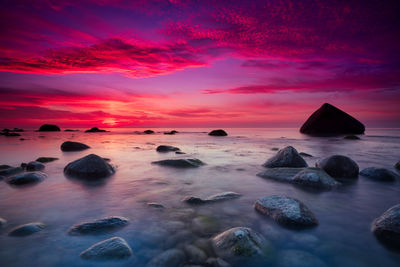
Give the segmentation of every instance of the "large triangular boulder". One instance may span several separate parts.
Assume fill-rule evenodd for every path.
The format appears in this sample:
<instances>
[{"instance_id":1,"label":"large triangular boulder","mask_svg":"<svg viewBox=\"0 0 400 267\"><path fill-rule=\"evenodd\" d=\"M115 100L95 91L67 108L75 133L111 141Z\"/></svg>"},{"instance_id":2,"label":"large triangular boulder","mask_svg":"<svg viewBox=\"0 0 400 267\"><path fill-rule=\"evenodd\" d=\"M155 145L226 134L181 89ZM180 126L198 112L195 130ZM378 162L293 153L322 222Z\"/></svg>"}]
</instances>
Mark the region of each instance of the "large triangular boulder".
<instances>
[{"instance_id":1,"label":"large triangular boulder","mask_svg":"<svg viewBox=\"0 0 400 267\"><path fill-rule=\"evenodd\" d=\"M325 103L316 111L311 115L303 125L300 130L301 133L313 135L329 135L352 134L363 134L365 130L365 126L360 122L356 119L343 111L327 103Z\"/></svg>"}]
</instances>

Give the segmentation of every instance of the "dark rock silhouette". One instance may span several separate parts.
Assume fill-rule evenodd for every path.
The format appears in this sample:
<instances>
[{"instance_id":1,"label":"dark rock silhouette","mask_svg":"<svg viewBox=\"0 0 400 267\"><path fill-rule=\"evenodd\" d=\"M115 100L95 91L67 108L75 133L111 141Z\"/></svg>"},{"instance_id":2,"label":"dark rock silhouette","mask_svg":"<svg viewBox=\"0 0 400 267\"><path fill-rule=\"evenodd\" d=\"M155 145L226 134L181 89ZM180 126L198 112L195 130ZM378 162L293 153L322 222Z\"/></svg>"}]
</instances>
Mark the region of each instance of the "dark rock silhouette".
<instances>
[{"instance_id":1,"label":"dark rock silhouette","mask_svg":"<svg viewBox=\"0 0 400 267\"><path fill-rule=\"evenodd\" d=\"M208 133L208 135L213 136L226 136L228 135L225 131L221 129L216 129L218 130L214 130Z\"/></svg>"},{"instance_id":2,"label":"dark rock silhouette","mask_svg":"<svg viewBox=\"0 0 400 267\"><path fill-rule=\"evenodd\" d=\"M106 132L106 130L99 129L98 127L94 127L90 129L85 131L86 133L99 132Z\"/></svg>"},{"instance_id":3,"label":"dark rock silhouette","mask_svg":"<svg viewBox=\"0 0 400 267\"><path fill-rule=\"evenodd\" d=\"M379 181L385 181L392 182L400 178L400 176L393 172L387 169L383 168L368 167L370 168L368 168L363 169L360 173L360 175L364 176L371 179Z\"/></svg>"},{"instance_id":4,"label":"dark rock silhouette","mask_svg":"<svg viewBox=\"0 0 400 267\"><path fill-rule=\"evenodd\" d=\"M68 164L64 169L64 174L71 176L84 179L99 179L107 177L111 175L115 172L114 168L109 164L102 158L94 154L91 154L84 157L74 161Z\"/></svg>"},{"instance_id":5,"label":"dark rock silhouette","mask_svg":"<svg viewBox=\"0 0 400 267\"><path fill-rule=\"evenodd\" d=\"M198 159L192 158L194 159L189 159L171 159L156 161L152 162L152 164L155 164L163 166L179 168L196 168L201 166L205 164L204 163Z\"/></svg>"},{"instance_id":6,"label":"dark rock silhouette","mask_svg":"<svg viewBox=\"0 0 400 267\"><path fill-rule=\"evenodd\" d=\"M164 132L165 135L173 135L179 132L175 130L173 130L169 132Z\"/></svg>"},{"instance_id":7,"label":"dark rock silhouette","mask_svg":"<svg viewBox=\"0 0 400 267\"><path fill-rule=\"evenodd\" d=\"M34 161L27 163L26 170L29 171L39 171L44 169L45 167L45 165L40 162Z\"/></svg>"},{"instance_id":8,"label":"dark rock silhouette","mask_svg":"<svg viewBox=\"0 0 400 267\"><path fill-rule=\"evenodd\" d=\"M57 160L58 160L58 158L50 157L40 157L35 160L38 162L44 163L51 162Z\"/></svg>"},{"instance_id":9,"label":"dark rock silhouette","mask_svg":"<svg viewBox=\"0 0 400 267\"><path fill-rule=\"evenodd\" d=\"M57 125L45 124L41 126L38 131L42 132L43 131L61 131L59 127Z\"/></svg>"},{"instance_id":10,"label":"dark rock silhouette","mask_svg":"<svg viewBox=\"0 0 400 267\"><path fill-rule=\"evenodd\" d=\"M279 150L276 155L269 159L263 165L263 166L268 168L287 167L298 168L302 167L306 167L308 166L306 162L298 153L296 149L291 146L288 146L284 148Z\"/></svg>"},{"instance_id":11,"label":"dark rock silhouette","mask_svg":"<svg viewBox=\"0 0 400 267\"><path fill-rule=\"evenodd\" d=\"M165 145L161 145L157 147L156 150L158 152L173 152L181 150L177 147Z\"/></svg>"},{"instance_id":12,"label":"dark rock silhouette","mask_svg":"<svg viewBox=\"0 0 400 267\"><path fill-rule=\"evenodd\" d=\"M13 175L18 173L24 171L24 169L20 167L11 167L7 168L0 170L0 175L5 176ZM5 164L4 166L6 166Z\"/></svg>"},{"instance_id":13,"label":"dark rock silhouette","mask_svg":"<svg viewBox=\"0 0 400 267\"><path fill-rule=\"evenodd\" d=\"M30 223L18 226L14 228L10 231L8 235L11 236L19 236L17 237L27 236L33 234L42 230L46 227L45 226L43 223L37 222L32 222L34 223Z\"/></svg>"},{"instance_id":14,"label":"dark rock silhouette","mask_svg":"<svg viewBox=\"0 0 400 267\"><path fill-rule=\"evenodd\" d=\"M394 166L396 169L400 171L400 161L398 161Z\"/></svg>"},{"instance_id":15,"label":"dark rock silhouette","mask_svg":"<svg viewBox=\"0 0 400 267\"><path fill-rule=\"evenodd\" d=\"M348 135L343 137L345 138L343 139L352 140L360 140L360 138L358 136L354 135Z\"/></svg>"},{"instance_id":16,"label":"dark rock silhouette","mask_svg":"<svg viewBox=\"0 0 400 267\"><path fill-rule=\"evenodd\" d=\"M80 223L73 226L68 230L68 234L73 235L94 235L113 231L121 228L127 225L130 222L127 218L115 216L110 216L112 217L107 217L99 219L93 221Z\"/></svg>"},{"instance_id":17,"label":"dark rock silhouette","mask_svg":"<svg viewBox=\"0 0 400 267\"><path fill-rule=\"evenodd\" d=\"M329 135L352 134L363 134L365 130L365 126L359 121L343 111L327 103L325 103L316 111L311 115L303 125L300 130L301 133L313 135L322 135L320 136Z\"/></svg>"},{"instance_id":18,"label":"dark rock silhouette","mask_svg":"<svg viewBox=\"0 0 400 267\"><path fill-rule=\"evenodd\" d=\"M327 173L331 176L335 178L356 178L358 177L359 169L357 163L350 158L345 156L339 155L334 155L323 159L316 162L315 165L317 168L321 168Z\"/></svg>"},{"instance_id":19,"label":"dark rock silhouette","mask_svg":"<svg viewBox=\"0 0 400 267\"><path fill-rule=\"evenodd\" d=\"M147 134L154 134L154 131L152 130L146 130L142 133Z\"/></svg>"},{"instance_id":20,"label":"dark rock silhouette","mask_svg":"<svg viewBox=\"0 0 400 267\"><path fill-rule=\"evenodd\" d=\"M78 142L67 141L63 143L62 142L61 149L62 151L66 152L77 151L81 151L90 148L88 145Z\"/></svg>"},{"instance_id":21,"label":"dark rock silhouette","mask_svg":"<svg viewBox=\"0 0 400 267\"><path fill-rule=\"evenodd\" d=\"M7 184L8 183L12 185L18 185L33 184L37 183L41 181L47 177L47 175L41 172L29 172L21 174L12 177L7 180Z\"/></svg>"},{"instance_id":22,"label":"dark rock silhouette","mask_svg":"<svg viewBox=\"0 0 400 267\"><path fill-rule=\"evenodd\" d=\"M374 220L372 224L371 230L380 241L389 247L400 250L400 204L399 204L392 207L386 211L379 217Z\"/></svg>"}]
</instances>

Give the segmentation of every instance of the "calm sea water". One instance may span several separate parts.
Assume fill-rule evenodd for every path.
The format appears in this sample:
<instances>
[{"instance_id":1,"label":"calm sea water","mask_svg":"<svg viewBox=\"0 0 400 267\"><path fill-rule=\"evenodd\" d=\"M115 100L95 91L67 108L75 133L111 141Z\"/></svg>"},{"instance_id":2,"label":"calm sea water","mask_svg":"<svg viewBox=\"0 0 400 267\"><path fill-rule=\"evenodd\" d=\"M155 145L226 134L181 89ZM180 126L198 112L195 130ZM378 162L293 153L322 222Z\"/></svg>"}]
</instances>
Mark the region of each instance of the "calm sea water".
<instances>
[{"instance_id":1,"label":"calm sea water","mask_svg":"<svg viewBox=\"0 0 400 267\"><path fill-rule=\"evenodd\" d=\"M174 135L162 135L163 129L155 129L155 135L137 135L132 132L145 129L112 129L107 133L59 132L40 133L31 131L22 133L23 141L18 138L0 136L0 164L18 165L22 162L29 162L41 156L58 157L59 160L46 164L47 179L37 185L21 188L12 187L0 180L0 216L9 222L0 232L0 266L143 266L153 257L164 250L203 238L193 231L192 218L201 215L208 215L218 220L218 232L237 226L248 226L261 233L274 244L278 252L287 249L305 250L318 257L329 266L399 266L400 254L384 248L370 232L371 221L392 206L400 202L400 180L393 183L380 183L361 177L356 182L328 192L317 193L303 190L294 186L260 178L255 175L264 168L260 165L276 153L270 148L292 145L300 152L307 152L315 157L305 159L311 167L320 158L335 154L347 155L356 161L361 169L367 167L383 167L394 170L393 166L400 158L400 129L369 129L361 140L345 140L341 138L319 138L302 135L295 129L227 129L228 137L211 137L206 134L210 129L177 129L181 133ZM312 229L296 231L283 228L270 219L260 216L254 211L253 204L256 199L273 194L280 194L296 198L304 202L318 217L320 225ZM95 186L89 186L65 177L62 171L66 164L91 152L110 159L117 169L116 173L102 184ZM113 236L123 237L133 249L134 256L125 260L101 262L93 262L80 259L79 254L93 244ZM72 224L112 215L130 218L130 224L117 232L93 236L70 236L65 233ZM215 204L192 207L180 201L186 194L204 197L224 191L234 191L242 194L242 198ZM207 165L194 169L183 170L151 165L152 161L170 158L180 158L193 157L204 161ZM39 220L48 226L43 231L23 238L9 237L6 233L14 226ZM69 140L78 141L91 145L91 150L64 153L60 149L61 142ZM166 154L156 153L155 148L162 144L177 146L187 155ZM167 207L163 212L147 207L146 202L158 202Z\"/></svg>"}]
</instances>

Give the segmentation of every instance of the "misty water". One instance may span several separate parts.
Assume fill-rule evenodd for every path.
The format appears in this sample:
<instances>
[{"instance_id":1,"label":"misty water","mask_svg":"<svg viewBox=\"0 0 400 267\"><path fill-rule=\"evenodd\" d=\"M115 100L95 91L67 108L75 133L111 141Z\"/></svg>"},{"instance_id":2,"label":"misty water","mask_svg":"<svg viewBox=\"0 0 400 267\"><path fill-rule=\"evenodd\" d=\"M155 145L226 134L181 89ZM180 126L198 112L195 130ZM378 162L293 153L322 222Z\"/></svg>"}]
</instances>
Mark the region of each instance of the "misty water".
<instances>
[{"instance_id":1,"label":"misty water","mask_svg":"<svg viewBox=\"0 0 400 267\"><path fill-rule=\"evenodd\" d=\"M392 183L377 182L361 176L353 183L348 183L331 191L317 192L303 189L293 185L260 178L256 174L264 169L261 165L277 152L270 149L292 145L299 151L314 155L305 159L311 167L318 159L335 154L346 155L355 160L361 169L368 167L383 167L395 171L393 166L400 158L400 129L370 129L358 140L345 140L341 137L318 138L300 134L297 129L227 129L228 137L212 137L207 135L208 129L175 129L180 132L175 135L164 135L162 131L171 129L153 129L157 133L150 135L140 135L133 132L145 130L124 128L105 133L63 132L39 132L29 131L21 133L26 140L20 142L19 137L0 137L0 163L16 166L43 156L60 158L44 165L48 178L33 186L14 187L0 180L0 217L7 219L7 225L0 230L0 266L145 266L149 260L166 249L185 246L213 236L201 233L191 221L198 216L209 216L215 223L215 234L236 226L250 227L270 240L276 249L276 256L280 251L291 249L306 251L321 259L328 266L399 266L400 253L388 249L376 240L370 230L371 222L389 208L400 203L400 180ZM318 227L302 230L286 229L271 219L257 213L253 207L254 201L261 197L278 194L292 197L302 201L314 212L319 221ZM91 153L111 159L110 163L116 167L116 173L102 183L89 185L63 175L63 168L70 162ZM80 259L80 253L95 243L114 236L123 237L133 250L133 256L127 259L112 261L91 261ZM101 218L107 216L122 216L130 219L129 225L115 232L96 235L74 236L66 234L69 227L80 222ZM233 191L241 194L241 198L199 206L191 206L181 201L185 195L204 197L224 191ZM177 169L150 164L153 161L171 158L190 158L201 159L206 165L192 169ZM31 222L42 222L47 225L43 231L24 237L12 237L7 235L8 231L18 225ZM60 147L61 143L68 140L82 142L92 147L88 150L77 152L61 152ZM187 154L159 153L154 149L161 144L177 146ZM147 202L158 202L166 207L163 211L147 206ZM240 266L256 266L252 261L241 262ZM272 266L279 266L279 256L272 262L267 262Z\"/></svg>"}]
</instances>

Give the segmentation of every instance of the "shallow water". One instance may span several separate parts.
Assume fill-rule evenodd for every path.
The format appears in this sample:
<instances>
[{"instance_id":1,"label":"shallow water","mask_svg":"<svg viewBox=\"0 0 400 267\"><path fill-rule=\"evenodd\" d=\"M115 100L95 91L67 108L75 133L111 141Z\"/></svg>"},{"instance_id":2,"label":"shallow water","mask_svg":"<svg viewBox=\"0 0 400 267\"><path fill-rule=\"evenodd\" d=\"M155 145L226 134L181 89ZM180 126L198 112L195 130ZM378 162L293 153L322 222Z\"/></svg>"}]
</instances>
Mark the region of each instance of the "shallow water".
<instances>
[{"instance_id":1,"label":"shallow water","mask_svg":"<svg viewBox=\"0 0 400 267\"><path fill-rule=\"evenodd\" d=\"M155 135L139 135L133 133L144 129L113 129L107 133L59 132L40 133L32 131L22 133L23 141L16 137L0 137L0 164L18 165L22 162L28 162L42 156L55 157L60 159L46 164L47 179L40 183L29 187L15 188L0 180L0 216L8 221L7 226L0 230L0 266L144 266L153 256L166 249L180 246L208 236L203 236L192 226L192 219L200 215L208 215L218 220L218 232L237 226L248 226L259 232L272 242L278 252L287 249L305 250L318 257L329 266L397 266L400 261L400 253L391 251L380 244L370 232L371 221L392 206L400 202L400 180L393 183L379 183L360 176L356 183L347 184L335 190L320 193L309 191L291 185L261 178L255 175L264 168L260 165L277 152L270 148L292 145L299 151L309 153L315 157L305 159L311 167L317 159L334 154L347 155L356 161L361 169L374 166L394 170L393 165L399 160L400 138L400 129L369 129L361 140L345 140L341 138L323 138L311 137L300 134L297 129L227 129L229 137L211 137L205 133L210 129L177 129L180 133L173 135L162 135L163 129L156 129ZM285 229L268 218L261 216L254 211L253 204L256 199L273 194L280 194L296 198L304 202L315 214L321 223L316 228L298 231ZM117 169L114 175L100 184L90 185L65 177L62 171L66 164L90 153L94 153L110 159ZM132 248L134 256L124 260L100 262L82 260L78 255L92 244L113 236L123 237ZM72 224L112 215L128 217L131 223L117 232L91 236L70 236L65 233ZM180 201L186 195L205 197L222 191L234 191L244 195L238 199L201 206L190 206ZM196 169L176 169L154 165L150 162L162 159L194 157L204 161L206 165ZM14 226L39 220L47 225L43 231L23 238L9 237L6 233ZM60 147L61 143L68 140L78 141L90 145L91 149L79 152L61 152ZM177 155L173 153L156 153L155 148L161 144L177 146L187 155ZM148 207L146 202L160 202L167 208L163 211ZM255 266L250 261L239 265ZM273 265L279 263L278 257Z\"/></svg>"}]
</instances>

